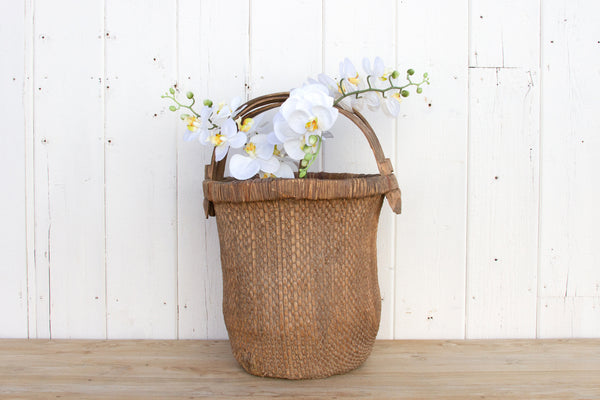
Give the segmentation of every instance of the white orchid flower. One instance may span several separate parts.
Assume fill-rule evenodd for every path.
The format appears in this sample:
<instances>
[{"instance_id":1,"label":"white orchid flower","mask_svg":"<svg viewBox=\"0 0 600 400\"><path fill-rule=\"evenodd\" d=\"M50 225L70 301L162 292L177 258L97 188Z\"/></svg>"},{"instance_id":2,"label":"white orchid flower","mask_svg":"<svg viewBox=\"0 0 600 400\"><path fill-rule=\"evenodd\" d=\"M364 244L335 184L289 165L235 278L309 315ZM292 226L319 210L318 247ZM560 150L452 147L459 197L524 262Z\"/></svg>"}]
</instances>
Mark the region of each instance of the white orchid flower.
<instances>
[{"instance_id":1,"label":"white orchid flower","mask_svg":"<svg viewBox=\"0 0 600 400\"><path fill-rule=\"evenodd\" d=\"M274 155L275 145L270 144L266 134L258 134L251 137L249 141L244 148L246 155L238 154L233 155L230 161L229 168L231 173L234 178L241 180L249 179L261 171L263 171L268 174L273 174L280 169L280 161Z\"/></svg>"},{"instance_id":2,"label":"white orchid flower","mask_svg":"<svg viewBox=\"0 0 600 400\"><path fill-rule=\"evenodd\" d=\"M316 135L320 137L322 132L332 127L338 115L338 111L333 105L334 100L325 86L317 83L313 83L294 90L290 93L290 97L283 103L273 121L274 127L274 133L278 141L282 143L287 154L294 160L301 160L305 157L304 145L310 142L315 142L309 138Z\"/></svg>"},{"instance_id":3,"label":"white orchid flower","mask_svg":"<svg viewBox=\"0 0 600 400\"><path fill-rule=\"evenodd\" d=\"M214 146L215 148L215 160L218 161L222 160L225 156L230 148L240 148L246 143L247 137L245 133L237 131L237 126L233 119L229 118L218 128L203 130L200 137L201 143Z\"/></svg>"},{"instance_id":4,"label":"white orchid flower","mask_svg":"<svg viewBox=\"0 0 600 400\"><path fill-rule=\"evenodd\" d=\"M400 104L402 100L400 93L388 93L382 102L382 108L385 114L393 118L397 117L400 111Z\"/></svg>"},{"instance_id":5,"label":"white orchid flower","mask_svg":"<svg viewBox=\"0 0 600 400\"><path fill-rule=\"evenodd\" d=\"M242 103L241 97L235 97L228 103L222 102L216 105L212 105L212 112L211 119L212 123L216 125L221 126L223 122L232 117L235 113Z\"/></svg>"}]
</instances>

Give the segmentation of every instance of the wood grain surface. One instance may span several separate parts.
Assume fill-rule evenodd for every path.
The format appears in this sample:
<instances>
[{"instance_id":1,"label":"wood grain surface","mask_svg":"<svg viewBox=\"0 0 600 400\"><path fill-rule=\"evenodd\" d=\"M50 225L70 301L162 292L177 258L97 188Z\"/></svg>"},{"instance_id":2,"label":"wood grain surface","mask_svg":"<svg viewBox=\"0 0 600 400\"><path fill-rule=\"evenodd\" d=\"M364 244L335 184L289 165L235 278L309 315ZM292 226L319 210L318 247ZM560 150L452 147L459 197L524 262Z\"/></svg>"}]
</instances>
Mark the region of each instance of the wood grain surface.
<instances>
[{"instance_id":1,"label":"wood grain surface","mask_svg":"<svg viewBox=\"0 0 600 400\"><path fill-rule=\"evenodd\" d=\"M0 399L187 399L208 398L212 399L251 398L337 399L342 398L369 399L600 399L600 339L557 340L377 341L371 357L362 366L348 374L320 380L294 381L255 377L244 372L233 358L227 341L180 341L118 340L110 341L76 340L0 340Z\"/></svg>"}]
</instances>

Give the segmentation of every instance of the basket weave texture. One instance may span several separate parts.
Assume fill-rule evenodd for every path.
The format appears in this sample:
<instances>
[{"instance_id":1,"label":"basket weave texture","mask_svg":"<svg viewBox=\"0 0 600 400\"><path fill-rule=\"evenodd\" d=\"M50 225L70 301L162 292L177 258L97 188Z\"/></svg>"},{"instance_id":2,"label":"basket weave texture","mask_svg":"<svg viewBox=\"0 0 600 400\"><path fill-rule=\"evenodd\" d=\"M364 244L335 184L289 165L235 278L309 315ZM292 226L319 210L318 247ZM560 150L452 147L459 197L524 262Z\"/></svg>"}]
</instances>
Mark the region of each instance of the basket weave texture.
<instances>
[{"instance_id":1,"label":"basket weave texture","mask_svg":"<svg viewBox=\"0 0 600 400\"><path fill-rule=\"evenodd\" d=\"M223 277L223 314L234 356L244 369L254 375L294 379L321 378L350 371L363 363L370 353L379 327L381 303L377 274L376 242L378 221L383 199L387 195L393 209L399 212L399 190L388 160L379 157L374 149L380 170L384 174L372 175L309 173L305 179L255 179L244 181L223 178L223 165L213 162L208 168L204 187L206 212L216 215L219 236ZM241 116L246 117L280 104L288 97L285 93L260 97L248 103ZM374 132L362 117L353 120L368 138L372 148Z\"/></svg>"}]
</instances>

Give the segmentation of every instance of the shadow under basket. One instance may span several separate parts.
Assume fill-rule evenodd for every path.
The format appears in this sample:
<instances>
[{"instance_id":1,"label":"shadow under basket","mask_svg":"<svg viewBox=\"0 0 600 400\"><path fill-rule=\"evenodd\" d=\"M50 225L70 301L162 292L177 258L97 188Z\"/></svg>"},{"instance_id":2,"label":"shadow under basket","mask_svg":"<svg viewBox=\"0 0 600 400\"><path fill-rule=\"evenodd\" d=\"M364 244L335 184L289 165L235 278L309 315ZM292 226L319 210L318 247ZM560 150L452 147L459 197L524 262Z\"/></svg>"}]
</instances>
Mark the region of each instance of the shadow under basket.
<instances>
[{"instance_id":1,"label":"shadow under basket","mask_svg":"<svg viewBox=\"0 0 600 400\"><path fill-rule=\"evenodd\" d=\"M223 273L223 314L234 356L245 370L254 375L293 379L322 378L347 372L361 365L369 356L378 331L381 311L381 299L378 285L376 243L378 222L383 200L387 196L395 211L400 212L399 192L396 180L392 173L373 175L310 173L304 179L255 179L240 181L222 178L222 167L213 162L207 169L207 178L204 182L205 204L208 214L216 215ZM380 167L389 165L389 160L383 158L377 162ZM369 131L361 121L360 129ZM279 105L285 98L279 93Z\"/></svg>"}]
</instances>

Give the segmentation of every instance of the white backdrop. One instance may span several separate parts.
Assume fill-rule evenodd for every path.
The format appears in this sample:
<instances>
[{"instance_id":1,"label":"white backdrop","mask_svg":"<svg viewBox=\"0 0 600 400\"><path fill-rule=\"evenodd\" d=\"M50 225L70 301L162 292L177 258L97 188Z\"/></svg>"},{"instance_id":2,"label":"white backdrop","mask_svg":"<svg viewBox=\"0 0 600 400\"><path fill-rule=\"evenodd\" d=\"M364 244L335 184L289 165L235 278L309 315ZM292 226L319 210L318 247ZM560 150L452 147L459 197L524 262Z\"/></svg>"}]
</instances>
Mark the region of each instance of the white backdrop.
<instances>
[{"instance_id":1,"label":"white backdrop","mask_svg":"<svg viewBox=\"0 0 600 400\"><path fill-rule=\"evenodd\" d=\"M203 218L201 185L209 151L196 143L182 142L183 126L159 96L172 84L218 101L240 95L249 98L298 86L321 71L336 75L338 62L347 55L358 65L363 56L381 56L387 65L429 72L432 84L421 95L407 98L397 121L375 113L368 114L396 171L403 194L403 214L395 217L384 203L379 232L379 275L384 305L379 338L600 337L600 192L597 175L600 169L600 26L597 22L600 6L596 0L459 0L247 0L243 1L3 0L0 16L0 179L3 194L0 199L0 337L44 338L226 338L221 312L221 278L215 221ZM324 149L324 169L332 171L371 172L376 168L365 142L344 139L354 131L341 121L333 132L337 139Z\"/></svg>"}]
</instances>

